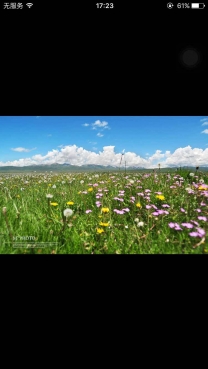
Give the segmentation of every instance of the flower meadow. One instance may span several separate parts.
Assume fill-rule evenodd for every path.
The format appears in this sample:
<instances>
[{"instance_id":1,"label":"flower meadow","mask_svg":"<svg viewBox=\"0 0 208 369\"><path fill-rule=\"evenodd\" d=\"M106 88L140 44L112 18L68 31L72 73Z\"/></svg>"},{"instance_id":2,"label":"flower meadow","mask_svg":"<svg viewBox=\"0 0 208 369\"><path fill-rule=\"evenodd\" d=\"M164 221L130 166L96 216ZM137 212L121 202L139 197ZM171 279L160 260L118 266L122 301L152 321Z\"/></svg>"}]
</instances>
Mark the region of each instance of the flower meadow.
<instances>
[{"instance_id":1,"label":"flower meadow","mask_svg":"<svg viewBox=\"0 0 208 369\"><path fill-rule=\"evenodd\" d=\"M184 170L173 173L162 173L158 170L150 173L135 172L69 173L56 174L52 172L25 174L4 174L0 176L0 254L6 254L199 254L208 253L207 233L208 229L208 175L202 172L190 173Z\"/></svg>"}]
</instances>

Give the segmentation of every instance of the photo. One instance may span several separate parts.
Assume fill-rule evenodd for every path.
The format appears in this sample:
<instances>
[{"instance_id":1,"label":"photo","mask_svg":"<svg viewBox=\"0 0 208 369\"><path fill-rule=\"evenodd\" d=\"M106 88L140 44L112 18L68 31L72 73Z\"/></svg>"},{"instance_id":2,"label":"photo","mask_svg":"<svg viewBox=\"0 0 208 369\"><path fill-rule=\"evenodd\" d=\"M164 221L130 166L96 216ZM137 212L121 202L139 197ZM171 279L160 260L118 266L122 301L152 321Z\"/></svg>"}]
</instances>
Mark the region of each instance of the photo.
<instances>
[{"instance_id":1,"label":"photo","mask_svg":"<svg viewBox=\"0 0 208 369\"><path fill-rule=\"evenodd\" d=\"M208 252L207 234L208 222L208 117L203 116L5 116L0 118L1 134L0 159L0 254L202 254Z\"/></svg>"}]
</instances>

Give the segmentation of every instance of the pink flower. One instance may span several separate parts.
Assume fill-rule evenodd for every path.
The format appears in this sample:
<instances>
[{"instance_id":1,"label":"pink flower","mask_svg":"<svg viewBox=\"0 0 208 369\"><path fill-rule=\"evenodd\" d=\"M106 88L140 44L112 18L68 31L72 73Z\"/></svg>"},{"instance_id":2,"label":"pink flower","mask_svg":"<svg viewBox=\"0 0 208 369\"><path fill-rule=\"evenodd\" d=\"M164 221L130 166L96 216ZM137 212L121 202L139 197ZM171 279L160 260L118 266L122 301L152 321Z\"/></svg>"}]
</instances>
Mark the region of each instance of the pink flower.
<instances>
[{"instance_id":1,"label":"pink flower","mask_svg":"<svg viewBox=\"0 0 208 369\"><path fill-rule=\"evenodd\" d=\"M86 212L87 214L92 212L92 210L86 210Z\"/></svg>"},{"instance_id":2,"label":"pink flower","mask_svg":"<svg viewBox=\"0 0 208 369\"><path fill-rule=\"evenodd\" d=\"M180 208L181 212L185 212L186 211L182 208Z\"/></svg>"},{"instance_id":3,"label":"pink flower","mask_svg":"<svg viewBox=\"0 0 208 369\"><path fill-rule=\"evenodd\" d=\"M198 216L199 221L200 220L207 221L207 218L204 216Z\"/></svg>"},{"instance_id":4,"label":"pink flower","mask_svg":"<svg viewBox=\"0 0 208 369\"><path fill-rule=\"evenodd\" d=\"M181 225L187 228L190 228L188 229L195 227L190 223L181 223Z\"/></svg>"},{"instance_id":5,"label":"pink flower","mask_svg":"<svg viewBox=\"0 0 208 369\"><path fill-rule=\"evenodd\" d=\"M123 211L128 212L131 210L128 208L124 208L126 209L122 209Z\"/></svg>"}]
</instances>

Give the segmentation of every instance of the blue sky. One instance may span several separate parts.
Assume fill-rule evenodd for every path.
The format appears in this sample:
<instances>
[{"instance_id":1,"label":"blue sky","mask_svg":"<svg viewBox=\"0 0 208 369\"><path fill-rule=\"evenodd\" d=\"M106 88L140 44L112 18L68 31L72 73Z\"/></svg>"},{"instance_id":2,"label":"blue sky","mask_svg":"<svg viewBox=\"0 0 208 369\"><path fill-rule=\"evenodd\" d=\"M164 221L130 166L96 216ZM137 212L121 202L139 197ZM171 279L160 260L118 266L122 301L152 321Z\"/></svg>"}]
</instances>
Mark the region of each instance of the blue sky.
<instances>
[{"instance_id":1,"label":"blue sky","mask_svg":"<svg viewBox=\"0 0 208 369\"><path fill-rule=\"evenodd\" d=\"M121 154L124 149L127 165L139 166L149 168L155 167L159 162L163 167L179 165L208 165L208 117L204 116L111 116L83 116L77 117L65 116L61 117L53 116L45 116L11 117L0 117L0 166L11 165L23 166L31 164L58 163L66 162L76 165L88 164L117 165L120 161Z\"/></svg>"}]
</instances>

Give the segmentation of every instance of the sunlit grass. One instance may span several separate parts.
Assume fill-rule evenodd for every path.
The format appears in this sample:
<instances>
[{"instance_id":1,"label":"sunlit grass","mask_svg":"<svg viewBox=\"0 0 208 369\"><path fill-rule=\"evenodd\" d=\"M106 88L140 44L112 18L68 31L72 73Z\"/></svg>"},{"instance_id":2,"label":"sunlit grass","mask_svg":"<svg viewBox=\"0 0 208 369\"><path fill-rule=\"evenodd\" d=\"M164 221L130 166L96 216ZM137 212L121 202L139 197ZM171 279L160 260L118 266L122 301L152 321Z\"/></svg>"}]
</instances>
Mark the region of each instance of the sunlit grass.
<instances>
[{"instance_id":1,"label":"sunlit grass","mask_svg":"<svg viewBox=\"0 0 208 369\"><path fill-rule=\"evenodd\" d=\"M44 254L156 254L181 254L208 253L208 246L206 234L208 227L208 174L199 172L191 173L185 170L175 173L161 173L159 168L156 173L97 173L55 174L11 175L5 174L0 176L0 253L5 254L25 253ZM17 247L19 241L24 245Z\"/></svg>"}]
</instances>

